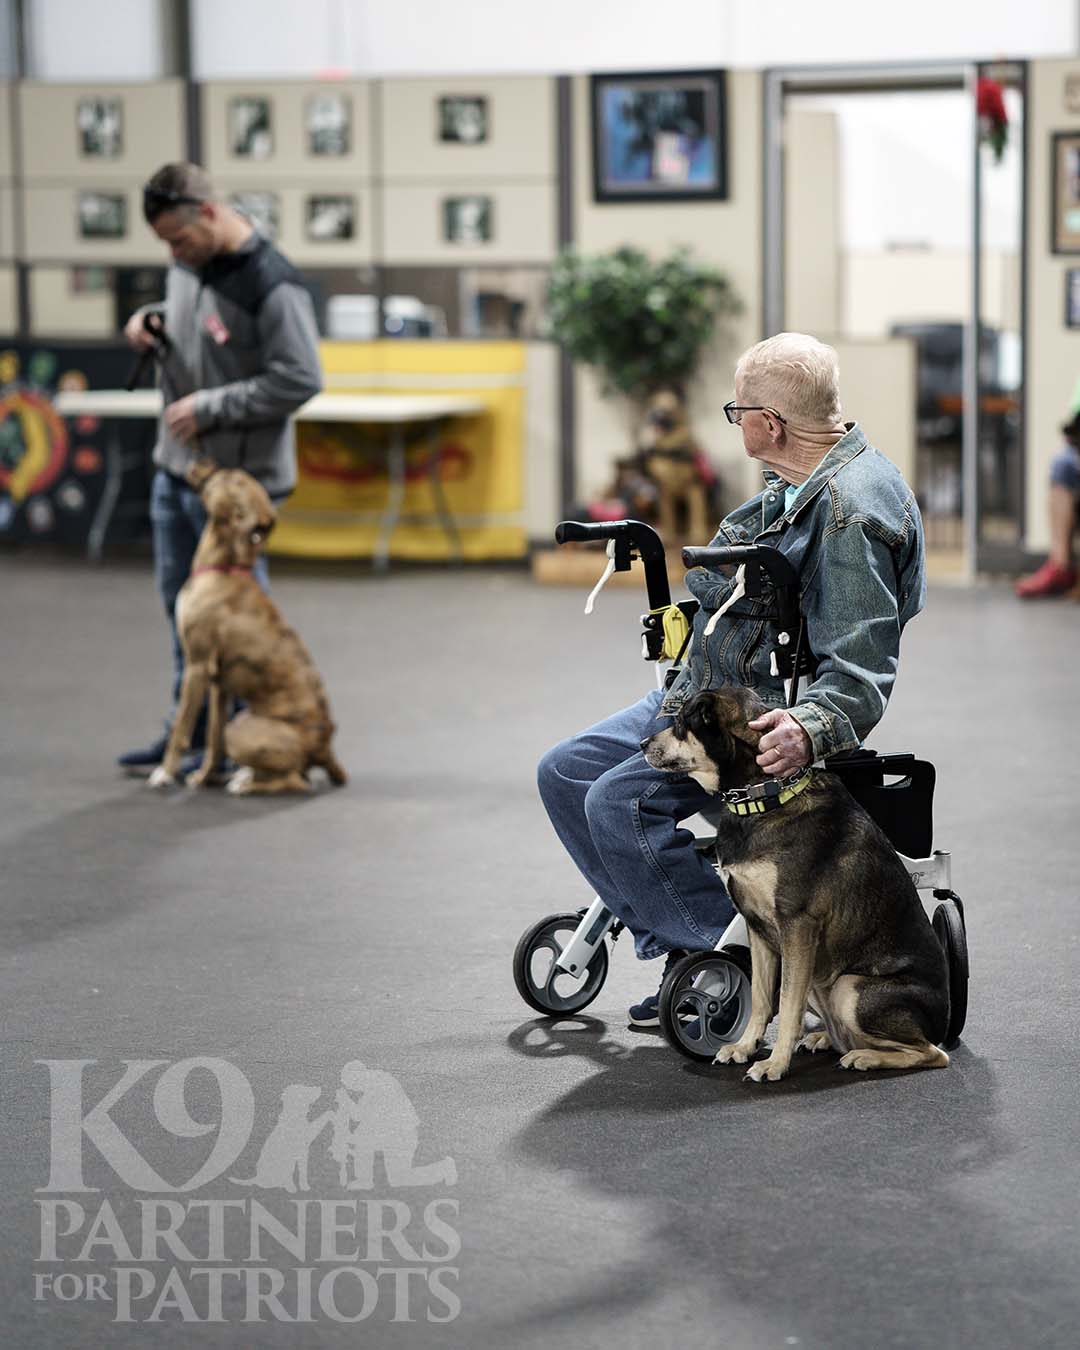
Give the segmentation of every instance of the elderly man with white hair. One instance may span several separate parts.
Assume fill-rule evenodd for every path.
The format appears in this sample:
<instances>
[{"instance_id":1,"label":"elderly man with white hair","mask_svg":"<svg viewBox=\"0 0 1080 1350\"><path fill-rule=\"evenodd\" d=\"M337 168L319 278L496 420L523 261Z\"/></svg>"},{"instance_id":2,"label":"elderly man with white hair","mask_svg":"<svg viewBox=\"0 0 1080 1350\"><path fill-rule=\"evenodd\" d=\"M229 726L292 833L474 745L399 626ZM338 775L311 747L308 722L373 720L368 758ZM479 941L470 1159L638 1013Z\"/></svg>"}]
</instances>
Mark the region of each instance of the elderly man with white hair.
<instances>
[{"instance_id":1,"label":"elderly man with white hair","mask_svg":"<svg viewBox=\"0 0 1080 1350\"><path fill-rule=\"evenodd\" d=\"M735 399L724 407L729 421L741 429L746 454L762 464L764 490L722 520L713 544L762 543L780 549L798 572L801 609L818 670L794 707L786 710L783 681L770 670L765 598L742 597L731 604L710 633L709 620L732 597L734 578L699 568L687 573L686 586L700 602L686 664L676 682L554 747L542 759L537 773L542 799L560 839L594 891L634 935L637 955L644 960L668 953L666 969L687 951L712 949L734 911L710 860L695 849L691 832L677 826L704 808L709 796L694 780L654 770L644 759L639 743L667 725L684 702L700 690L730 683L753 687L770 709L750 725L762 734L757 762L767 774L782 778L831 754L858 747L883 715L896 676L901 632L925 601L924 536L915 496L895 466L869 443L857 423L842 421L836 351L807 334L781 333L746 350L735 368ZM631 1025L658 1025L658 993L629 1008Z\"/></svg>"}]
</instances>

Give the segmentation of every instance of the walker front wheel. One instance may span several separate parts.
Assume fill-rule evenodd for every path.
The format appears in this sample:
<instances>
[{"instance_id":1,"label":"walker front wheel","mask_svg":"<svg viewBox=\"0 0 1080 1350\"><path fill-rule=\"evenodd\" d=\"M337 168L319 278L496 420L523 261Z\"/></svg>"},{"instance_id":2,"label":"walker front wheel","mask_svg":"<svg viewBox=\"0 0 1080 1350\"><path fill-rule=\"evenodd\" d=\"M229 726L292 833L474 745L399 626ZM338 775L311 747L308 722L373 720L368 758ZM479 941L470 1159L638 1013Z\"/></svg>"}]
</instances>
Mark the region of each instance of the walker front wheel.
<instances>
[{"instance_id":1,"label":"walker front wheel","mask_svg":"<svg viewBox=\"0 0 1080 1350\"><path fill-rule=\"evenodd\" d=\"M662 985L659 1003L659 1017L661 1029L669 1045L687 1058L699 1061L712 1061L720 1048L739 1039L748 1024L751 1010L751 968L749 951L743 946L732 946L722 950L692 953L677 963Z\"/></svg>"},{"instance_id":2,"label":"walker front wheel","mask_svg":"<svg viewBox=\"0 0 1080 1350\"><path fill-rule=\"evenodd\" d=\"M563 913L546 917L527 930L518 942L513 959L514 982L520 995L535 1010L546 1016L570 1015L580 1011L595 999L606 979L608 971L608 955L606 942L601 942L584 971L578 976L562 970L555 962L580 924L582 915L577 913Z\"/></svg>"}]
</instances>

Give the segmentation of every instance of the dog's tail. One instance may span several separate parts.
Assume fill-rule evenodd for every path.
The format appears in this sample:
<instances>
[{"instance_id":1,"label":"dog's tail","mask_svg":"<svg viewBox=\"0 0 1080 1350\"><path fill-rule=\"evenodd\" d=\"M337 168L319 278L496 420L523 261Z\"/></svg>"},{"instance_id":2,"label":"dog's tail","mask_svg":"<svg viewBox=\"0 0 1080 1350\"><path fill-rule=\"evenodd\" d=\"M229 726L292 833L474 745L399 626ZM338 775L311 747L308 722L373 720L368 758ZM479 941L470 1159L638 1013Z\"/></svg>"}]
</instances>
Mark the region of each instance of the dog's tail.
<instances>
[{"instance_id":1,"label":"dog's tail","mask_svg":"<svg viewBox=\"0 0 1080 1350\"><path fill-rule=\"evenodd\" d=\"M325 756L321 762L332 784L336 786L344 786L348 780L346 772L332 752L328 750Z\"/></svg>"}]
</instances>

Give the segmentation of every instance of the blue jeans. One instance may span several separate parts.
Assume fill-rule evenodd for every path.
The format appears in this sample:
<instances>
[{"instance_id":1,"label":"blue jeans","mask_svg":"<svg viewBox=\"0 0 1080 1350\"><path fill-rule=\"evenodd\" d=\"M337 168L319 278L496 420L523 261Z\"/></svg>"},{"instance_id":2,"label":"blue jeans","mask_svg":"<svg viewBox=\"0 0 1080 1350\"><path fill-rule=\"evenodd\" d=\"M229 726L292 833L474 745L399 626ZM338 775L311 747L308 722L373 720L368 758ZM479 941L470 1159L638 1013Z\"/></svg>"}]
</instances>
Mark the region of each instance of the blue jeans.
<instances>
[{"instance_id":1,"label":"blue jeans","mask_svg":"<svg viewBox=\"0 0 1080 1350\"><path fill-rule=\"evenodd\" d=\"M639 749L641 740L672 724L670 718L657 718L663 691L655 690L637 703L554 747L541 759L538 770L539 792L558 836L591 887L634 936L637 955L646 960L673 949L708 950L714 946L735 912L711 859L694 848L694 834L676 825L697 813L712 799L692 778L659 772L648 765Z\"/></svg>"},{"instance_id":2,"label":"blue jeans","mask_svg":"<svg viewBox=\"0 0 1080 1350\"><path fill-rule=\"evenodd\" d=\"M183 653L175 625L175 606L180 590L188 578L196 548L207 519L199 494L179 479L159 468L152 481L150 503L156 583L170 626L174 672L170 722L178 704L183 674ZM253 569L253 575L262 589L269 591L266 557L260 555Z\"/></svg>"}]
</instances>

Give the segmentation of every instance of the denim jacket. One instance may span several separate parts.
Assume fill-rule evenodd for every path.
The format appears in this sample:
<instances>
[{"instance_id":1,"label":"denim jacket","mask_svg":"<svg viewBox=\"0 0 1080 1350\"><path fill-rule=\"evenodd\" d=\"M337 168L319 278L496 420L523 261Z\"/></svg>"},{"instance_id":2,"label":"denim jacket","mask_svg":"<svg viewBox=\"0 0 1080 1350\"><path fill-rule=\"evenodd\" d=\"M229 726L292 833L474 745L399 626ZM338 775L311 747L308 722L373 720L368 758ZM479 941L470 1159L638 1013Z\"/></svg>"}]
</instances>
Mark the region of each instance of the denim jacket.
<instances>
[{"instance_id":1,"label":"denim jacket","mask_svg":"<svg viewBox=\"0 0 1080 1350\"><path fill-rule=\"evenodd\" d=\"M806 481L790 509L785 511L784 480L765 470L766 490L724 518L712 544L761 542L776 547L789 558L799 575L800 606L806 619L808 643L818 662L817 674L791 712L811 738L815 759L857 747L883 716L896 674L901 631L925 603L924 541L920 514L912 491L892 462L871 446L857 424L852 423ZM764 618L776 602L769 583L760 597L742 597L721 617L709 639L702 638L709 619L734 590L734 578L709 569L693 569L686 575L686 586L699 602L687 662L663 701L662 714L671 714L696 691L729 682L752 686L769 706L785 706L783 681L769 672L775 631Z\"/></svg>"}]
</instances>

